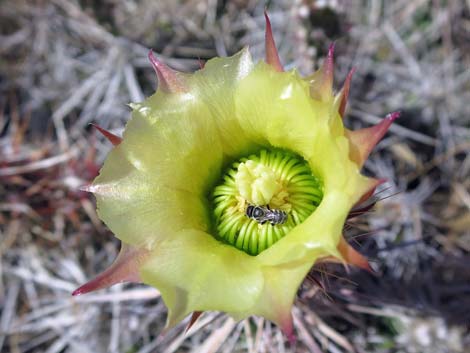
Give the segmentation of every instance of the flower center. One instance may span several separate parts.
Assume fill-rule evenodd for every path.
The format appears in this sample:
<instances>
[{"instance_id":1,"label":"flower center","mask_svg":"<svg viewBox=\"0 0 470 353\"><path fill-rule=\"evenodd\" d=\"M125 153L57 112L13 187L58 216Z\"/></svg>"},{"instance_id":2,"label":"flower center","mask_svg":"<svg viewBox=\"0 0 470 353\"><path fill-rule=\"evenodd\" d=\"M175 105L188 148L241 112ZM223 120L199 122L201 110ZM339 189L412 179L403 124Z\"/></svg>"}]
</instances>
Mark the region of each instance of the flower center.
<instances>
[{"instance_id":1,"label":"flower center","mask_svg":"<svg viewBox=\"0 0 470 353\"><path fill-rule=\"evenodd\" d=\"M212 194L214 207L213 211L215 219L217 234L220 239L251 255L256 255L268 248L284 236L297 225L303 222L319 205L323 195L321 182L312 172L307 162L295 154L281 150L268 151L262 149L259 154L243 158L236 162L226 171L220 184L216 186Z\"/></svg>"}]
</instances>

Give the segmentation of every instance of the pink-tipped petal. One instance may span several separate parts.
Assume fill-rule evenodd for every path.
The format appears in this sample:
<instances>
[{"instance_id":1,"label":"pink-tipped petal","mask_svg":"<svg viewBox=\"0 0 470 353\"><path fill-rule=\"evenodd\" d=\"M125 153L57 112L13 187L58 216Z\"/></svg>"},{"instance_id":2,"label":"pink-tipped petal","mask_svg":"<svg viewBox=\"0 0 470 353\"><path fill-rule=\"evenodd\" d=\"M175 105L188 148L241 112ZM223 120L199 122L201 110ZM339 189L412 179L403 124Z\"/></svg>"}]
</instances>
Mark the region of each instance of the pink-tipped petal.
<instances>
[{"instance_id":1,"label":"pink-tipped petal","mask_svg":"<svg viewBox=\"0 0 470 353\"><path fill-rule=\"evenodd\" d=\"M373 271L367 259L353 248L353 247L348 244L344 238L341 239L338 245L338 250L341 254L344 260L348 264L350 264L365 270L372 273Z\"/></svg>"},{"instance_id":2,"label":"pink-tipped petal","mask_svg":"<svg viewBox=\"0 0 470 353\"><path fill-rule=\"evenodd\" d=\"M280 60L276 45L274 40L270 21L269 17L265 9L264 14L266 23L265 38L265 52L266 62L274 68L277 72L283 72L284 70Z\"/></svg>"},{"instance_id":3,"label":"pink-tipped petal","mask_svg":"<svg viewBox=\"0 0 470 353\"><path fill-rule=\"evenodd\" d=\"M334 57L335 43L331 43L329 47L327 57L324 62L323 67L323 77L324 85L332 90L334 74Z\"/></svg>"},{"instance_id":4,"label":"pink-tipped petal","mask_svg":"<svg viewBox=\"0 0 470 353\"><path fill-rule=\"evenodd\" d=\"M308 78L310 83L310 94L313 99L317 99L323 101L328 101L331 99L333 92L333 86L334 64L334 52L335 44L333 43L329 46L328 54L319 70L314 73Z\"/></svg>"},{"instance_id":5,"label":"pink-tipped petal","mask_svg":"<svg viewBox=\"0 0 470 353\"><path fill-rule=\"evenodd\" d=\"M355 68L352 68L348 74L344 83L343 87L337 96L338 104L338 112L343 119L344 117L346 108L349 94L351 81L353 76L355 72Z\"/></svg>"},{"instance_id":6,"label":"pink-tipped petal","mask_svg":"<svg viewBox=\"0 0 470 353\"><path fill-rule=\"evenodd\" d=\"M297 339L295 334L294 331L293 320L291 315L290 318L286 319L285 321L281 323L281 329L284 334L286 337L290 345L293 346L296 344Z\"/></svg>"},{"instance_id":7,"label":"pink-tipped petal","mask_svg":"<svg viewBox=\"0 0 470 353\"><path fill-rule=\"evenodd\" d=\"M399 112L389 113L378 125L354 131L348 131L347 134L351 144L351 150L350 155L351 159L361 166L365 163L372 150L385 134L394 120L395 120L400 116Z\"/></svg>"},{"instance_id":8,"label":"pink-tipped petal","mask_svg":"<svg viewBox=\"0 0 470 353\"><path fill-rule=\"evenodd\" d=\"M145 258L148 252L146 250L134 248L129 245L123 244L120 252L118 256L111 266L95 278L76 289L72 294L74 296L80 295L101 289L106 288L118 283L127 282L140 282L139 268L142 262Z\"/></svg>"},{"instance_id":9,"label":"pink-tipped petal","mask_svg":"<svg viewBox=\"0 0 470 353\"><path fill-rule=\"evenodd\" d=\"M89 124L91 125L95 128L106 138L115 146L119 145L122 141L122 138L101 127L98 125L93 123Z\"/></svg>"},{"instance_id":10,"label":"pink-tipped petal","mask_svg":"<svg viewBox=\"0 0 470 353\"><path fill-rule=\"evenodd\" d=\"M203 313L202 311L196 311L192 313L190 320L185 330L185 332L186 334L195 323L198 319Z\"/></svg>"},{"instance_id":11,"label":"pink-tipped petal","mask_svg":"<svg viewBox=\"0 0 470 353\"><path fill-rule=\"evenodd\" d=\"M180 77L178 77L177 72L173 70L155 57L151 49L148 54L148 57L157 75L159 84L159 88L168 93L181 93L186 91L186 88Z\"/></svg>"},{"instance_id":12,"label":"pink-tipped petal","mask_svg":"<svg viewBox=\"0 0 470 353\"><path fill-rule=\"evenodd\" d=\"M377 187L382 184L388 181L387 180L386 178L374 179L376 178L369 178L369 183L367 189L356 204L355 203L356 206L361 204L369 199L374 193Z\"/></svg>"}]
</instances>

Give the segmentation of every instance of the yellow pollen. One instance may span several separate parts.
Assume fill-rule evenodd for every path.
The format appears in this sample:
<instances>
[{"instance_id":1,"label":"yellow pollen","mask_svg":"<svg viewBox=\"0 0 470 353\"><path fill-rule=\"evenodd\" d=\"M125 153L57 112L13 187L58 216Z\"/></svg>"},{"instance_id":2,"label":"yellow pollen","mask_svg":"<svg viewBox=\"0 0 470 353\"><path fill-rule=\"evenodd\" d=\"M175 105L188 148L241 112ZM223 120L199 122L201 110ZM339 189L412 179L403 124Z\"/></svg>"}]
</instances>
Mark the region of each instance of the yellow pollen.
<instances>
[{"instance_id":1,"label":"yellow pollen","mask_svg":"<svg viewBox=\"0 0 470 353\"><path fill-rule=\"evenodd\" d=\"M238 165L238 170L235 176L235 183L241 197L251 204L256 205L269 205L274 195L278 194L281 191L282 187L281 183L277 180L274 171L269 167L257 162L250 160Z\"/></svg>"}]
</instances>

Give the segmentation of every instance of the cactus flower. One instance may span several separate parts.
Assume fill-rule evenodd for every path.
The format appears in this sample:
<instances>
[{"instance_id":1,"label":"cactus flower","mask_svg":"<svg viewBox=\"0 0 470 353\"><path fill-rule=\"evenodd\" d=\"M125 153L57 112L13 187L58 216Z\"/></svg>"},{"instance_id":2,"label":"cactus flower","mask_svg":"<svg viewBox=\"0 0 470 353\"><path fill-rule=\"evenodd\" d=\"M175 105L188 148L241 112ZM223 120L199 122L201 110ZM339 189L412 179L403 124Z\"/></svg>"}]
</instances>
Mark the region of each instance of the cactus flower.
<instances>
[{"instance_id":1,"label":"cactus flower","mask_svg":"<svg viewBox=\"0 0 470 353\"><path fill-rule=\"evenodd\" d=\"M309 77L301 77L296 70L284 71L275 46L268 17L266 16L266 60L253 63L247 48L229 58L214 58L194 74L184 74L170 69L150 52L149 57L159 79L158 91L143 102L131 104L133 111L122 138L98 127L114 146L93 184L82 188L96 195L98 215L122 242L121 252L112 267L72 293L78 295L120 282L142 282L158 288L168 309L167 327L171 327L193 312L193 320L203 311L224 311L237 320L252 315L262 316L279 325L289 338L293 331L291 310L298 288L315 263L330 260L367 268L367 260L346 243L342 234L344 223L352 209L368 198L382 181L361 175L360 170L372 149L399 113L392 113L376 126L356 131L346 129L343 120L352 73L348 75L343 87L336 95L333 91L333 45L320 69Z\"/></svg>"}]
</instances>

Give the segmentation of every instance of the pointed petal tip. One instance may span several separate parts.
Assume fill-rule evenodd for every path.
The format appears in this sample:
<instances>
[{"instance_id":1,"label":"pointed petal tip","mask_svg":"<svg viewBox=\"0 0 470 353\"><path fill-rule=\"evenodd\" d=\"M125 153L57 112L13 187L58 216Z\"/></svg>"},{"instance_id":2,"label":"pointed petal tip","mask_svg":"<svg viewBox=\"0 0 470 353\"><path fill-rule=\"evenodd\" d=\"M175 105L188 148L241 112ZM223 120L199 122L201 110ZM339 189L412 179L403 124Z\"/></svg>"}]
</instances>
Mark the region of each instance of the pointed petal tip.
<instances>
[{"instance_id":1,"label":"pointed petal tip","mask_svg":"<svg viewBox=\"0 0 470 353\"><path fill-rule=\"evenodd\" d=\"M356 71L356 67L352 67L347 76L344 83L342 88L339 94L339 103L338 112L342 118L343 117L344 117L348 100L351 82L353 76Z\"/></svg>"},{"instance_id":2,"label":"pointed petal tip","mask_svg":"<svg viewBox=\"0 0 470 353\"><path fill-rule=\"evenodd\" d=\"M364 192L360 198L356 203L355 206L357 206L363 203L373 196L377 187L389 181L388 180L387 178L378 178L380 179L373 178L369 178L369 179L366 191Z\"/></svg>"},{"instance_id":3,"label":"pointed petal tip","mask_svg":"<svg viewBox=\"0 0 470 353\"><path fill-rule=\"evenodd\" d=\"M161 61L156 58L154 54L152 49L150 49L148 54L148 58L153 68L157 75L158 80L160 87L164 92L171 93L178 93L185 92L186 90L185 86L174 70L169 67Z\"/></svg>"},{"instance_id":4,"label":"pointed petal tip","mask_svg":"<svg viewBox=\"0 0 470 353\"><path fill-rule=\"evenodd\" d=\"M267 7L265 6L264 10L264 14L266 25L266 27L271 26L269 17L267 11Z\"/></svg>"},{"instance_id":5,"label":"pointed petal tip","mask_svg":"<svg viewBox=\"0 0 470 353\"><path fill-rule=\"evenodd\" d=\"M122 138L101 127L98 124L92 123L89 124L94 127L96 129L109 141L115 146L119 145L122 141Z\"/></svg>"},{"instance_id":6,"label":"pointed petal tip","mask_svg":"<svg viewBox=\"0 0 470 353\"><path fill-rule=\"evenodd\" d=\"M287 339L290 344L293 345L296 343L296 336L294 332L294 326L292 314L291 314L289 310L289 314L284 316L284 318L279 322L278 320L278 323L284 335Z\"/></svg>"},{"instance_id":7,"label":"pointed petal tip","mask_svg":"<svg viewBox=\"0 0 470 353\"><path fill-rule=\"evenodd\" d=\"M325 74L327 77L331 76L331 80L332 79L334 67L334 57L335 43L333 42L329 47L327 57L325 61Z\"/></svg>"},{"instance_id":8,"label":"pointed petal tip","mask_svg":"<svg viewBox=\"0 0 470 353\"><path fill-rule=\"evenodd\" d=\"M82 289L83 286L80 287L74 290L71 294L73 296L79 296L83 294L84 293Z\"/></svg>"},{"instance_id":9,"label":"pointed petal tip","mask_svg":"<svg viewBox=\"0 0 470 353\"><path fill-rule=\"evenodd\" d=\"M368 260L362 254L357 251L342 237L338 246L338 250L343 258L343 259L347 265L352 265L369 272L373 272Z\"/></svg>"},{"instance_id":10,"label":"pointed petal tip","mask_svg":"<svg viewBox=\"0 0 470 353\"><path fill-rule=\"evenodd\" d=\"M373 149L384 136L387 132L391 125L402 114L399 112L394 112L389 114L377 124L371 127L365 128L359 130L351 131L348 134L349 139L353 146L351 158L361 166L364 164Z\"/></svg>"},{"instance_id":11,"label":"pointed petal tip","mask_svg":"<svg viewBox=\"0 0 470 353\"><path fill-rule=\"evenodd\" d=\"M85 294L89 293L96 290L100 289L102 288L95 288L94 284L95 286L94 280L92 280L79 287L72 292L72 296L76 297Z\"/></svg>"},{"instance_id":12,"label":"pointed petal tip","mask_svg":"<svg viewBox=\"0 0 470 353\"><path fill-rule=\"evenodd\" d=\"M72 296L77 296L101 289L107 288L117 283L130 282L140 282L139 268L139 264L148 253L147 250L136 248L123 244L118 256L111 266L103 272L96 276L95 278L84 284L72 292Z\"/></svg>"},{"instance_id":13,"label":"pointed petal tip","mask_svg":"<svg viewBox=\"0 0 470 353\"><path fill-rule=\"evenodd\" d=\"M272 66L275 70L279 72L283 72L284 70L280 60L277 48L275 44L274 38L273 36L271 23L265 7L264 13L266 25L265 34L265 57L266 63Z\"/></svg>"},{"instance_id":14,"label":"pointed petal tip","mask_svg":"<svg viewBox=\"0 0 470 353\"><path fill-rule=\"evenodd\" d=\"M203 313L202 311L194 311L192 314L189 322L185 329L184 333L186 334L190 329L196 322Z\"/></svg>"},{"instance_id":15,"label":"pointed petal tip","mask_svg":"<svg viewBox=\"0 0 470 353\"><path fill-rule=\"evenodd\" d=\"M377 276L378 274L378 272L372 268L369 261L367 261L367 264L365 268L361 268L364 270L368 272L369 274Z\"/></svg>"},{"instance_id":16,"label":"pointed petal tip","mask_svg":"<svg viewBox=\"0 0 470 353\"><path fill-rule=\"evenodd\" d=\"M380 179L375 179L376 181L375 185L376 187L387 182L388 182L388 178L378 178Z\"/></svg>"},{"instance_id":17,"label":"pointed petal tip","mask_svg":"<svg viewBox=\"0 0 470 353\"><path fill-rule=\"evenodd\" d=\"M297 337L294 332L292 327L292 329L288 332L283 331L288 341L291 346L295 346L297 342Z\"/></svg>"},{"instance_id":18,"label":"pointed petal tip","mask_svg":"<svg viewBox=\"0 0 470 353\"><path fill-rule=\"evenodd\" d=\"M328 54L328 56L327 54L328 59L333 60L334 54L334 52L336 44L337 43L333 42L329 45Z\"/></svg>"},{"instance_id":19,"label":"pointed petal tip","mask_svg":"<svg viewBox=\"0 0 470 353\"><path fill-rule=\"evenodd\" d=\"M353 265L372 274L374 274L374 271L370 265L369 261L364 257L363 256L363 261L355 263L353 263Z\"/></svg>"},{"instance_id":20,"label":"pointed petal tip","mask_svg":"<svg viewBox=\"0 0 470 353\"><path fill-rule=\"evenodd\" d=\"M389 181L388 180L387 178L368 178L369 180L369 190L367 191L372 191L372 195L374 191L375 193L375 189L379 186Z\"/></svg>"},{"instance_id":21,"label":"pointed petal tip","mask_svg":"<svg viewBox=\"0 0 470 353\"><path fill-rule=\"evenodd\" d=\"M395 112L390 113L384 118L387 120L393 122L397 119L401 117L402 114L401 111L397 111Z\"/></svg>"},{"instance_id":22,"label":"pointed petal tip","mask_svg":"<svg viewBox=\"0 0 470 353\"><path fill-rule=\"evenodd\" d=\"M310 82L310 94L313 99L317 99L325 102L329 102L333 99L336 108L339 112L341 93L333 97L334 66L334 55L335 43L333 42L329 47L327 56L324 58L323 62L318 70L316 71L308 78Z\"/></svg>"},{"instance_id":23,"label":"pointed petal tip","mask_svg":"<svg viewBox=\"0 0 470 353\"><path fill-rule=\"evenodd\" d=\"M348 88L348 92L349 90L350 84L355 73L356 73L357 69L356 67L352 67L348 73L346 77L346 79L344 85L345 87L347 84Z\"/></svg>"},{"instance_id":24,"label":"pointed petal tip","mask_svg":"<svg viewBox=\"0 0 470 353\"><path fill-rule=\"evenodd\" d=\"M160 66L164 64L158 60L155 56L152 49L150 49L148 53L148 58L151 63L153 68L157 71L157 75Z\"/></svg>"},{"instance_id":25,"label":"pointed petal tip","mask_svg":"<svg viewBox=\"0 0 470 353\"><path fill-rule=\"evenodd\" d=\"M352 80L354 74L356 73L357 69L356 67L352 67L348 73L345 80L344 86L348 85L348 89L349 91L350 84Z\"/></svg>"}]
</instances>

